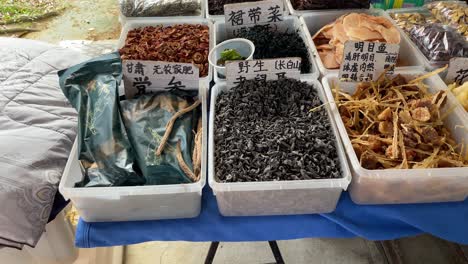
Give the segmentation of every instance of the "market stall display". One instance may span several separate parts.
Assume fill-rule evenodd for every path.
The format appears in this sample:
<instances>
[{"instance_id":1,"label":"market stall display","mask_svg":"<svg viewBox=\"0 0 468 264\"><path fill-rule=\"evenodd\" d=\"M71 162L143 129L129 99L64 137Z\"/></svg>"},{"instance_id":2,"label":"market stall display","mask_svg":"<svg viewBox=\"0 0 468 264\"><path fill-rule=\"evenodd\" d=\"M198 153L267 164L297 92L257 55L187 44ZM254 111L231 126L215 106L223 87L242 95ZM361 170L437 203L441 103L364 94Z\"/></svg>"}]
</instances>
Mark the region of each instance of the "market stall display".
<instances>
[{"instance_id":1,"label":"market stall display","mask_svg":"<svg viewBox=\"0 0 468 264\"><path fill-rule=\"evenodd\" d=\"M337 140L337 135L319 82L309 80L305 83L287 79L262 83L248 81L230 89L223 84L213 87L211 105L214 110L210 116L209 184L215 193L220 212L225 216L295 214L326 212L333 211L341 192L346 189L350 180L347 164L341 144Z\"/></svg>"},{"instance_id":2,"label":"market stall display","mask_svg":"<svg viewBox=\"0 0 468 264\"><path fill-rule=\"evenodd\" d=\"M424 69L425 63L425 58L411 42L408 38L404 37L400 31L381 11L372 10L351 12L343 10L337 11L327 11L303 14L300 19L306 27L306 32L311 43L312 52L319 56L315 56L315 60L322 75L338 72L343 58L344 43L348 40L363 40L376 41L399 44L399 53L396 65L397 69Z\"/></svg>"},{"instance_id":3,"label":"market stall display","mask_svg":"<svg viewBox=\"0 0 468 264\"><path fill-rule=\"evenodd\" d=\"M406 72L399 76L369 84L337 85L336 76L326 76L323 80L328 99L333 101L332 105L336 104L335 119L350 160L353 173L353 182L349 191L354 202L361 204L410 203L426 202L463 201L468 195L468 163L466 155L468 135L464 129L466 122L464 111L452 94L446 92L445 85L437 75L417 77L423 74ZM354 124L351 120L358 120Z\"/></svg>"},{"instance_id":4,"label":"market stall display","mask_svg":"<svg viewBox=\"0 0 468 264\"><path fill-rule=\"evenodd\" d=\"M198 16L203 15L202 4L202 0L119 0L121 14L125 17L159 17L182 16Z\"/></svg>"}]
</instances>

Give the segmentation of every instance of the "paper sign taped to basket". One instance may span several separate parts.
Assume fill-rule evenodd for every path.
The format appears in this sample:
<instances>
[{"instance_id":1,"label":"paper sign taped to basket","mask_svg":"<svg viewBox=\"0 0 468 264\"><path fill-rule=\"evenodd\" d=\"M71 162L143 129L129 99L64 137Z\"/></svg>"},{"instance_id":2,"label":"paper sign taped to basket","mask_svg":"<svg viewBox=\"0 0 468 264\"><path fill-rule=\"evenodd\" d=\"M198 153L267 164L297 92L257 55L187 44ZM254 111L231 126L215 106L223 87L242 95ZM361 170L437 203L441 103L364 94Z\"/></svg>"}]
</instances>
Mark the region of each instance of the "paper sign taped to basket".
<instances>
[{"instance_id":1,"label":"paper sign taped to basket","mask_svg":"<svg viewBox=\"0 0 468 264\"><path fill-rule=\"evenodd\" d=\"M350 82L373 81L377 79L386 69L388 74L392 74L398 58L399 48L399 44L394 44L360 41L346 41L344 48L343 59L340 67L339 76L340 81Z\"/></svg>"},{"instance_id":2,"label":"paper sign taped to basket","mask_svg":"<svg viewBox=\"0 0 468 264\"><path fill-rule=\"evenodd\" d=\"M224 9L226 30L228 37L236 37L243 32L247 32L250 27L257 26L264 26L273 29L281 29L284 25L284 4L282 0L265 0L267 1L248 2L224 5Z\"/></svg>"},{"instance_id":3,"label":"paper sign taped to basket","mask_svg":"<svg viewBox=\"0 0 468 264\"><path fill-rule=\"evenodd\" d=\"M458 84L462 84L467 81L468 81L468 58L464 58L459 57L455 58L452 58L449 63L448 72L446 78L446 83L452 83L456 82Z\"/></svg>"},{"instance_id":4,"label":"paper sign taped to basket","mask_svg":"<svg viewBox=\"0 0 468 264\"><path fill-rule=\"evenodd\" d=\"M297 57L292 57L290 58L267 59L261 60L229 61L226 63L226 81L227 87L232 87L237 85L246 80L250 80L254 79L259 81L276 80L283 78L300 79L301 58Z\"/></svg>"},{"instance_id":5,"label":"paper sign taped to basket","mask_svg":"<svg viewBox=\"0 0 468 264\"><path fill-rule=\"evenodd\" d=\"M125 96L128 98L132 98L135 96L145 94L149 94L156 91L165 91L174 89L191 90L198 89L199 85L199 69L195 65L188 63L179 63L169 62L151 61L129 60L123 60L123 77L125 89Z\"/></svg>"}]
</instances>

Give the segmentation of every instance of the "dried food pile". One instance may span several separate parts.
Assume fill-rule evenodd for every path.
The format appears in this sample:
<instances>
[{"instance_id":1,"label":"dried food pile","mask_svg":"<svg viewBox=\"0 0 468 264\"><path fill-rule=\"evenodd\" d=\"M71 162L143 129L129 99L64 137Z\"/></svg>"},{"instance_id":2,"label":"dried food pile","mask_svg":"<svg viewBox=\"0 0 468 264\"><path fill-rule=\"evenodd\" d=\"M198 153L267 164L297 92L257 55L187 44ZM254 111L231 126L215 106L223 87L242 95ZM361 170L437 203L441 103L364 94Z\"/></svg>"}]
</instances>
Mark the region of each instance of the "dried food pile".
<instances>
[{"instance_id":1,"label":"dried food pile","mask_svg":"<svg viewBox=\"0 0 468 264\"><path fill-rule=\"evenodd\" d=\"M261 59L293 57L299 57L302 59L301 64L301 73L310 73L311 69L309 54L306 46L303 40L297 31L290 32L274 31L262 26L255 26L246 31L239 34L238 38L245 38L251 40L255 46L255 51L252 59Z\"/></svg>"},{"instance_id":2,"label":"dried food pile","mask_svg":"<svg viewBox=\"0 0 468 264\"><path fill-rule=\"evenodd\" d=\"M455 31L451 28L437 24L428 24L430 25L413 26L410 32L410 36L413 41L430 62L434 66L442 66L448 63L451 58L456 57L468 57L468 43Z\"/></svg>"},{"instance_id":3,"label":"dried food pile","mask_svg":"<svg viewBox=\"0 0 468 264\"><path fill-rule=\"evenodd\" d=\"M144 17L167 16L197 16L201 14L201 0L119 0L120 4L120 8L123 15L127 17Z\"/></svg>"},{"instance_id":4,"label":"dried food pile","mask_svg":"<svg viewBox=\"0 0 468 264\"><path fill-rule=\"evenodd\" d=\"M450 84L448 87L450 91L454 94L457 99L462 105L467 112L468 110L468 82L466 82L461 85L457 85L456 83Z\"/></svg>"},{"instance_id":5,"label":"dried food pile","mask_svg":"<svg viewBox=\"0 0 468 264\"><path fill-rule=\"evenodd\" d=\"M351 0L347 1L329 0L292 0L291 2L295 10L309 10L332 9L358 9L362 8L367 9L370 7L370 0Z\"/></svg>"},{"instance_id":6,"label":"dried food pile","mask_svg":"<svg viewBox=\"0 0 468 264\"><path fill-rule=\"evenodd\" d=\"M335 21L323 27L312 37L324 66L328 69L335 69L339 68L343 58L344 46L345 42L349 40L360 41L386 42L392 44L400 44L400 34L398 30L390 21L385 18L359 13L351 13L340 17Z\"/></svg>"},{"instance_id":7,"label":"dried food pile","mask_svg":"<svg viewBox=\"0 0 468 264\"><path fill-rule=\"evenodd\" d=\"M149 26L130 30L127 35L124 46L119 50L122 60L146 60L187 63L192 63L199 67L200 78L208 75L209 31L208 25L181 24L171 26Z\"/></svg>"},{"instance_id":8,"label":"dried food pile","mask_svg":"<svg viewBox=\"0 0 468 264\"><path fill-rule=\"evenodd\" d=\"M261 1L259 0L208 0L208 10L210 15L224 15L224 5L229 4L241 3L246 2L250 2Z\"/></svg>"},{"instance_id":9,"label":"dried food pile","mask_svg":"<svg viewBox=\"0 0 468 264\"><path fill-rule=\"evenodd\" d=\"M427 7L436 18L443 23L454 28L462 35L468 40L468 6L463 2L445 2L439 1L441 2L436 2L428 4Z\"/></svg>"},{"instance_id":10,"label":"dried food pile","mask_svg":"<svg viewBox=\"0 0 468 264\"><path fill-rule=\"evenodd\" d=\"M220 93L216 100L214 127L214 134L216 177L223 182L239 182L336 178L340 177L340 166L337 154L336 142L327 112L324 107L320 107L315 111L309 111L323 104L312 86L297 80L283 79L277 81L257 82L249 80L225 92Z\"/></svg>"},{"instance_id":11,"label":"dried food pile","mask_svg":"<svg viewBox=\"0 0 468 264\"><path fill-rule=\"evenodd\" d=\"M433 23L438 21L430 15L429 14L419 13L391 13L390 15L395 21L400 28L401 28L408 34L414 26L423 26L427 23Z\"/></svg>"},{"instance_id":12,"label":"dried food pile","mask_svg":"<svg viewBox=\"0 0 468 264\"><path fill-rule=\"evenodd\" d=\"M353 94L349 94L336 87L333 92L344 124L354 149L363 167L367 169L460 167L468 166L468 161L465 153L466 149L463 145L458 145L452 137L450 132L444 125L443 121L450 112L442 110L446 100L446 91L440 91L435 94L428 93L427 88L422 82L424 76L408 81L402 76L398 75L390 80L382 76L378 81L369 83L360 83ZM462 144L467 142L458 142Z\"/></svg>"}]
</instances>

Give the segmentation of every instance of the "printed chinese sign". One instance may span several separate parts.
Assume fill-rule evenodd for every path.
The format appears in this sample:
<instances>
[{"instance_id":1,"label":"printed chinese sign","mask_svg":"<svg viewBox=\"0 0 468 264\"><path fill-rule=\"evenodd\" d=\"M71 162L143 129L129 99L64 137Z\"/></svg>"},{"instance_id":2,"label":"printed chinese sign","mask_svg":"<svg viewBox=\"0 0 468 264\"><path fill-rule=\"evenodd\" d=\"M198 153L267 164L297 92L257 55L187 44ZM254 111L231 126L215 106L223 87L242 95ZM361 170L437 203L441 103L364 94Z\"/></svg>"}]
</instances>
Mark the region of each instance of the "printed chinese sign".
<instances>
[{"instance_id":1,"label":"printed chinese sign","mask_svg":"<svg viewBox=\"0 0 468 264\"><path fill-rule=\"evenodd\" d=\"M226 65L226 71L227 75L226 77L227 87L235 86L244 81L254 79L258 81L275 80L283 78L300 79L301 58L286 58L272 59L256 60L236 61L228 62Z\"/></svg>"},{"instance_id":2,"label":"printed chinese sign","mask_svg":"<svg viewBox=\"0 0 468 264\"><path fill-rule=\"evenodd\" d=\"M240 33L248 30L248 28L255 26L265 26L274 29L278 29L282 28L284 17L284 5L282 0L265 0L267 1L252 2L248 2L224 5L226 32L229 37L237 37Z\"/></svg>"},{"instance_id":3,"label":"printed chinese sign","mask_svg":"<svg viewBox=\"0 0 468 264\"><path fill-rule=\"evenodd\" d=\"M186 63L160 62L154 61L124 60L123 63L123 77L125 89L125 94L127 98L132 98L137 95L148 94L156 91L178 89L191 90L199 88L199 69L192 64Z\"/></svg>"},{"instance_id":4,"label":"printed chinese sign","mask_svg":"<svg viewBox=\"0 0 468 264\"><path fill-rule=\"evenodd\" d=\"M446 83L451 83L455 82L458 84L462 84L467 81L468 81L468 58L463 58L459 57L457 58L452 58L449 63L448 73L447 74L446 79Z\"/></svg>"},{"instance_id":5,"label":"printed chinese sign","mask_svg":"<svg viewBox=\"0 0 468 264\"><path fill-rule=\"evenodd\" d=\"M343 59L340 69L339 76L340 81L356 82L365 81L372 81L377 79L384 71L388 69L387 74L392 74L398 58L399 48L399 44L394 44L358 41L347 41L344 48Z\"/></svg>"}]
</instances>

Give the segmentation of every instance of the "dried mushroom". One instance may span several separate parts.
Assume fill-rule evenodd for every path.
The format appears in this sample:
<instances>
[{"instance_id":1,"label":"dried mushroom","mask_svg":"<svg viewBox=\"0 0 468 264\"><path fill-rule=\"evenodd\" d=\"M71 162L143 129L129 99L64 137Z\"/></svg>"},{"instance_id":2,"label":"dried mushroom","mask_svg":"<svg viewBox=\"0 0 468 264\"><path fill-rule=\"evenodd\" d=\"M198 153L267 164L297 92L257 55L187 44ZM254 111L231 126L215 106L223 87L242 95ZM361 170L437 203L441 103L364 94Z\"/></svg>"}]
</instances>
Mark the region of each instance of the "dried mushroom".
<instances>
[{"instance_id":1,"label":"dried mushroom","mask_svg":"<svg viewBox=\"0 0 468 264\"><path fill-rule=\"evenodd\" d=\"M173 62L188 63L194 63L199 69L200 77L208 76L209 29L207 25L193 24L181 24L166 27L162 26L150 26L134 29L129 31L124 46L119 50L122 60L147 60Z\"/></svg>"},{"instance_id":2,"label":"dried mushroom","mask_svg":"<svg viewBox=\"0 0 468 264\"><path fill-rule=\"evenodd\" d=\"M424 168L459 167L468 166L468 157L462 152L466 150L462 142L458 146L448 130L444 126L443 120L449 112L443 112L442 108L446 101L446 91L441 91L435 94L427 93L427 87L422 81L424 77L408 81L400 75L390 79L383 75L377 81L368 83L360 83L353 94L348 94L336 87L333 92L337 105L353 147L363 167L368 169L409 168Z\"/></svg>"}]
</instances>

